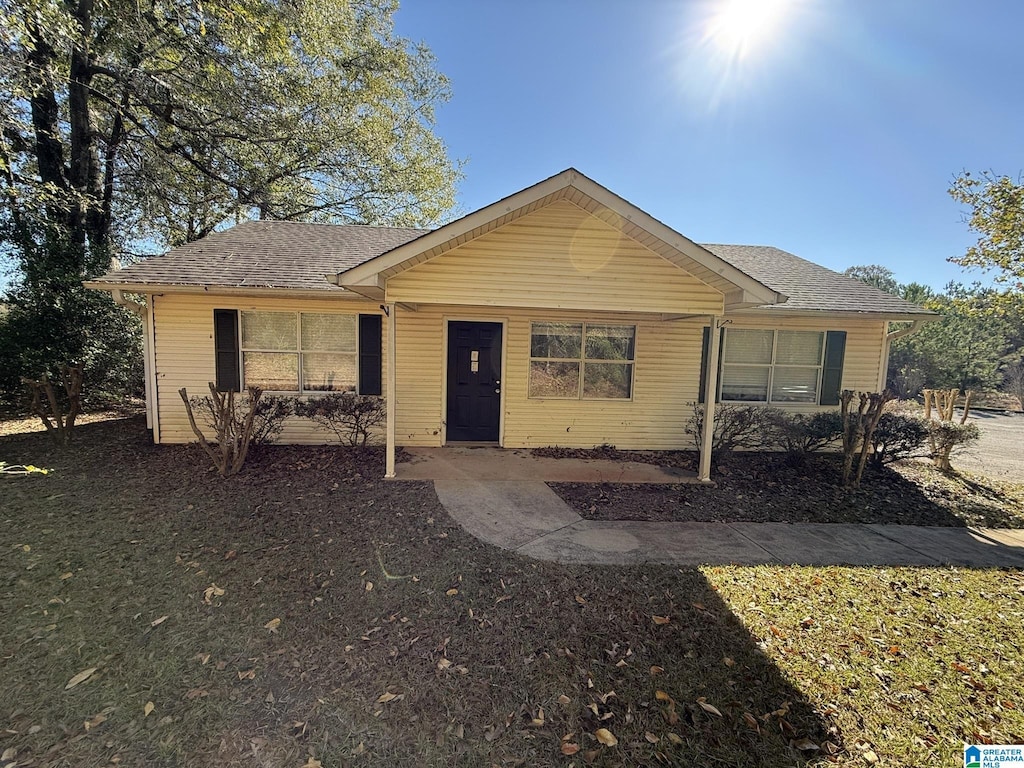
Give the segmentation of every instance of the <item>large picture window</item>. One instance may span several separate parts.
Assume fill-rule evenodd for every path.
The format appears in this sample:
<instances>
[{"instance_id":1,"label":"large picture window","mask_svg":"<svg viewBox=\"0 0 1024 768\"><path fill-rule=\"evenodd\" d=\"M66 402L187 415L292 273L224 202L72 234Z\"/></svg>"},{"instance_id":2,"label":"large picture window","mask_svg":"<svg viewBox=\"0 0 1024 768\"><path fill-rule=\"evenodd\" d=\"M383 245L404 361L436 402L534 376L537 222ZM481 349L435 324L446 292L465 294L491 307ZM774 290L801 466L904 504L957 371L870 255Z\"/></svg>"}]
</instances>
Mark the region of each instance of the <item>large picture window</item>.
<instances>
[{"instance_id":1,"label":"large picture window","mask_svg":"<svg viewBox=\"0 0 1024 768\"><path fill-rule=\"evenodd\" d=\"M728 328L725 334L721 371L720 398L723 402L802 403L814 404L819 401L825 345L825 333L816 331L756 330Z\"/></svg>"},{"instance_id":2,"label":"large picture window","mask_svg":"<svg viewBox=\"0 0 1024 768\"><path fill-rule=\"evenodd\" d=\"M631 399L635 347L635 326L591 323L533 323L531 327L531 342L529 384L529 396L535 398L594 399Z\"/></svg>"},{"instance_id":3,"label":"large picture window","mask_svg":"<svg viewBox=\"0 0 1024 768\"><path fill-rule=\"evenodd\" d=\"M357 319L354 314L241 311L241 347L244 386L255 386L265 390L290 392L355 391L357 383Z\"/></svg>"}]
</instances>

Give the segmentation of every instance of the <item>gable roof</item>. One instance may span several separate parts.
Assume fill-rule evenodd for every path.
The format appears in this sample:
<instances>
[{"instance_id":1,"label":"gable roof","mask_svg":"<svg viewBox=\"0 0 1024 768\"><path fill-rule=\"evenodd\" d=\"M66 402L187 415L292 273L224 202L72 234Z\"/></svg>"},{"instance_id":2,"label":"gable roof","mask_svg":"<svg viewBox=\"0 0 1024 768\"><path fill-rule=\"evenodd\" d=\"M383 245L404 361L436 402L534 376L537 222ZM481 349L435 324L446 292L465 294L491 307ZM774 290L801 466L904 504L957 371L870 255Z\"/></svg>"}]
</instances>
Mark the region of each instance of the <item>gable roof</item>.
<instances>
[{"instance_id":1,"label":"gable roof","mask_svg":"<svg viewBox=\"0 0 1024 768\"><path fill-rule=\"evenodd\" d=\"M357 225L337 225L279 221L248 221L85 283L89 287L108 291L114 288L160 290L286 291L302 293L352 295L345 285L361 293L364 286L380 286L380 281L540 208L557 199L565 199L620 227L624 233L724 293L735 308L747 307L747 311L785 313L832 312L887 315L893 317L934 315L929 310L774 247L695 243L573 169L568 170L435 230Z\"/></svg>"},{"instance_id":2,"label":"gable roof","mask_svg":"<svg viewBox=\"0 0 1024 768\"><path fill-rule=\"evenodd\" d=\"M705 248L755 278L789 297L785 304L756 307L757 312L769 311L778 313L807 312L834 312L924 316L936 313L855 279L846 276L777 248L768 246L705 244Z\"/></svg>"},{"instance_id":3,"label":"gable roof","mask_svg":"<svg viewBox=\"0 0 1024 768\"><path fill-rule=\"evenodd\" d=\"M90 287L123 286L130 290L134 285L195 286L242 289L249 288L328 292L343 292L323 278L325 274L346 270L425 234L431 230L355 225L334 225L279 221L249 221L121 269L110 272L90 282Z\"/></svg>"},{"instance_id":4,"label":"gable roof","mask_svg":"<svg viewBox=\"0 0 1024 768\"><path fill-rule=\"evenodd\" d=\"M557 200L566 200L620 230L624 234L723 294L727 309L785 302L785 296L679 233L572 167L553 176L439 228L424 236L414 243L408 243L336 275L332 282L374 298L383 298L384 281L391 277L544 207Z\"/></svg>"}]
</instances>

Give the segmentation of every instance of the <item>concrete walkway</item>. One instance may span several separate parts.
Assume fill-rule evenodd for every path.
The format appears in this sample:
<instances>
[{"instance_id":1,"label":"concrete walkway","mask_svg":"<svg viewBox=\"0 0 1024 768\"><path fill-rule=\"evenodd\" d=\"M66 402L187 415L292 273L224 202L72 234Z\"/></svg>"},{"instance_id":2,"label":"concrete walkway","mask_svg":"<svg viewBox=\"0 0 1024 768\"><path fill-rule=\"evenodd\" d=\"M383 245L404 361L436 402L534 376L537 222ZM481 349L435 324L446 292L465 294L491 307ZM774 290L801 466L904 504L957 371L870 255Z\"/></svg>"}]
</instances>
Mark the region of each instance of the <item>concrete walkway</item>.
<instances>
[{"instance_id":1,"label":"concrete walkway","mask_svg":"<svg viewBox=\"0 0 1024 768\"><path fill-rule=\"evenodd\" d=\"M440 503L465 530L485 542L538 559L563 563L604 564L660 563L690 566L709 564L791 564L810 565L1024 567L1024 530L934 527L891 525L592 521L583 519L547 486L544 481L579 482L685 482L693 480L645 463L535 458L525 452L494 449L412 449L414 462L399 464L398 479L433 480Z\"/></svg>"}]
</instances>

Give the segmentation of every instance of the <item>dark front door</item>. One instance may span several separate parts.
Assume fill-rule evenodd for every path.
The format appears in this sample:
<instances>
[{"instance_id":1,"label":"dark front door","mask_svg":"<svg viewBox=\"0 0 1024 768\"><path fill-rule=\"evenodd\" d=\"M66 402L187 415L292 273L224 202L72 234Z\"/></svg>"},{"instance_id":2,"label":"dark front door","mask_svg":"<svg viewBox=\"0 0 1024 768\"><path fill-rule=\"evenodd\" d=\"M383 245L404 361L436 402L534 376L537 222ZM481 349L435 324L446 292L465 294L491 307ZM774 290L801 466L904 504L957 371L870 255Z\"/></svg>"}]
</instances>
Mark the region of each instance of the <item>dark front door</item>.
<instances>
[{"instance_id":1,"label":"dark front door","mask_svg":"<svg viewBox=\"0 0 1024 768\"><path fill-rule=\"evenodd\" d=\"M447 410L447 441L480 441L493 442L499 440L502 331L501 323L454 321L448 323Z\"/></svg>"}]
</instances>

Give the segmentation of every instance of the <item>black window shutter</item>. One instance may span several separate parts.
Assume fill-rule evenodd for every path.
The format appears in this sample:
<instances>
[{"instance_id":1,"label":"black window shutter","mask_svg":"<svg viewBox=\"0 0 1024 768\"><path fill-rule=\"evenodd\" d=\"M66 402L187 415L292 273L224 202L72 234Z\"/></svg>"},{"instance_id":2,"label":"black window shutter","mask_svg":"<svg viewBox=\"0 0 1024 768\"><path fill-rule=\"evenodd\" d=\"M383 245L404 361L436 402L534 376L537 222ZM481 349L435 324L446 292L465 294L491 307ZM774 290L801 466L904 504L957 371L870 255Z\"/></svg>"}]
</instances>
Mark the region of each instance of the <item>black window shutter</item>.
<instances>
[{"instance_id":1,"label":"black window shutter","mask_svg":"<svg viewBox=\"0 0 1024 768\"><path fill-rule=\"evenodd\" d=\"M840 393L847 335L845 331L826 331L824 362L821 389L819 400L819 405L838 405L840 401Z\"/></svg>"},{"instance_id":2,"label":"black window shutter","mask_svg":"<svg viewBox=\"0 0 1024 768\"><path fill-rule=\"evenodd\" d=\"M214 330L216 386L219 391L240 391L241 383L239 364L238 310L224 309L214 309Z\"/></svg>"},{"instance_id":3,"label":"black window shutter","mask_svg":"<svg viewBox=\"0 0 1024 768\"><path fill-rule=\"evenodd\" d=\"M382 395L382 315L359 314L359 348L358 393L364 395Z\"/></svg>"},{"instance_id":4,"label":"black window shutter","mask_svg":"<svg viewBox=\"0 0 1024 768\"><path fill-rule=\"evenodd\" d=\"M702 345L699 386L698 403L704 403L706 399L706 383L707 367L710 350L710 327L704 327L702 333ZM724 348L725 330L723 327L720 331L719 361L718 370L718 380L720 386L722 367L722 353ZM720 399L716 393L716 403Z\"/></svg>"}]
</instances>

